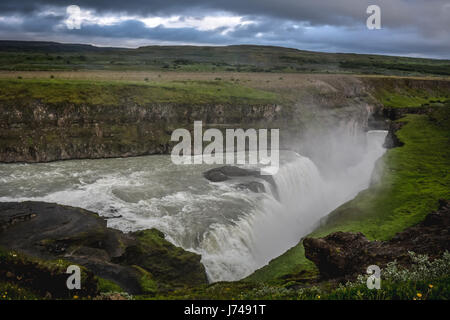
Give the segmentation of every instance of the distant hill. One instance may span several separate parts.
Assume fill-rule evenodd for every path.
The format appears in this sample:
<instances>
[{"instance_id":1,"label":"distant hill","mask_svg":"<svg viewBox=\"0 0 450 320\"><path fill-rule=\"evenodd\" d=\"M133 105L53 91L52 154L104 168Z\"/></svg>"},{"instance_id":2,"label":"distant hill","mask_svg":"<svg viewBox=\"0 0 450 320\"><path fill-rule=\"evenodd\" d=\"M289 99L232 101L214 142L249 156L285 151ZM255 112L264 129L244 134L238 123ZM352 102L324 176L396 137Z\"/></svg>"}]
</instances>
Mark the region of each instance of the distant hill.
<instances>
[{"instance_id":1,"label":"distant hill","mask_svg":"<svg viewBox=\"0 0 450 320\"><path fill-rule=\"evenodd\" d=\"M63 44L55 42L33 41L18 41L0 40L0 49L3 53L4 51L19 52L46 52L50 53L59 52L76 52L97 51L101 48L90 45L82 44Z\"/></svg>"},{"instance_id":2,"label":"distant hill","mask_svg":"<svg viewBox=\"0 0 450 320\"><path fill-rule=\"evenodd\" d=\"M135 49L98 47L84 44L64 44L53 42L14 41L0 41L0 70L103 70L180 71L197 72L201 71L264 72L330 73L373 74L413 76L429 75L450 76L450 60L441 60L375 55L313 52L281 47L249 45L236 45L215 47L207 46L148 46Z\"/></svg>"}]
</instances>

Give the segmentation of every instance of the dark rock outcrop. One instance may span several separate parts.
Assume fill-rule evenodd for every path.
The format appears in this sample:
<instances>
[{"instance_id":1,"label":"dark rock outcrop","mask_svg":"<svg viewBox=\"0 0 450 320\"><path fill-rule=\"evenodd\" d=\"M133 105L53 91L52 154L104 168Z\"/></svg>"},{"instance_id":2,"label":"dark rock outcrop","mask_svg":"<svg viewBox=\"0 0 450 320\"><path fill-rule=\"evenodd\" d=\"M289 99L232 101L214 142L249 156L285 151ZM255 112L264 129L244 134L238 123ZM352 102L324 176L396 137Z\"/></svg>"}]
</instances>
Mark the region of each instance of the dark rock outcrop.
<instances>
[{"instance_id":1,"label":"dark rock outcrop","mask_svg":"<svg viewBox=\"0 0 450 320\"><path fill-rule=\"evenodd\" d=\"M118 284L123 289L130 293L153 293L181 287L206 283L206 274L203 266L200 262L200 256L176 247L164 239L164 234L154 229L125 234L117 230L107 228L106 221L94 213L83 209L42 202L0 203L0 247L7 250L13 250L30 257L44 261L49 261L59 259L85 267L90 273ZM17 271L16 265L8 265L0 255L0 262L2 266L1 277ZM68 279L66 274L63 278Z\"/></svg>"},{"instance_id":2,"label":"dark rock outcrop","mask_svg":"<svg viewBox=\"0 0 450 320\"><path fill-rule=\"evenodd\" d=\"M256 193L259 193L266 192L266 189L263 183L255 181L251 181L247 183L241 183L236 186L239 189L246 189Z\"/></svg>"},{"instance_id":3,"label":"dark rock outcrop","mask_svg":"<svg viewBox=\"0 0 450 320\"><path fill-rule=\"evenodd\" d=\"M228 180L234 177L246 177L251 176L256 177L260 177L260 173L259 170L247 169L241 168L234 166L224 166L222 167L214 168L205 172L204 173L204 177L209 180L213 182L219 182Z\"/></svg>"},{"instance_id":4,"label":"dark rock outcrop","mask_svg":"<svg viewBox=\"0 0 450 320\"><path fill-rule=\"evenodd\" d=\"M255 178L266 181L270 184L272 193L274 194L277 199L279 198L276 183L271 175L261 175L260 171L255 169L246 169L228 165L226 166L211 169L203 173L204 177L208 180L212 182L221 182L234 179L235 178ZM247 181L237 185L238 188L244 188L250 190L254 192L266 192L264 185L260 182L256 181Z\"/></svg>"},{"instance_id":5,"label":"dark rock outcrop","mask_svg":"<svg viewBox=\"0 0 450 320\"><path fill-rule=\"evenodd\" d=\"M377 265L382 268L389 262L396 260L400 264L406 265L410 263L409 251L421 254L426 254L432 259L439 257L445 251L450 249L450 200L439 200L439 210L429 214L424 221L399 233L389 241L369 241L362 233L340 232L333 233L323 238L305 238L303 241L306 257L315 263L319 270L322 278L326 279L339 278L346 278L365 273L366 268L370 265Z\"/></svg>"},{"instance_id":6,"label":"dark rock outcrop","mask_svg":"<svg viewBox=\"0 0 450 320\"><path fill-rule=\"evenodd\" d=\"M404 108L396 107L398 108L387 107L382 109L382 113L385 119L389 119L393 121L397 120L407 115L408 114L428 114L432 112L434 108L427 106L423 105L425 106L415 107L402 107Z\"/></svg>"},{"instance_id":7,"label":"dark rock outcrop","mask_svg":"<svg viewBox=\"0 0 450 320\"><path fill-rule=\"evenodd\" d=\"M385 139L385 144L384 142L383 147L389 149L397 147L401 147L405 144L397 137L396 132L403 126L404 122L391 122L388 129L388 133Z\"/></svg>"}]
</instances>

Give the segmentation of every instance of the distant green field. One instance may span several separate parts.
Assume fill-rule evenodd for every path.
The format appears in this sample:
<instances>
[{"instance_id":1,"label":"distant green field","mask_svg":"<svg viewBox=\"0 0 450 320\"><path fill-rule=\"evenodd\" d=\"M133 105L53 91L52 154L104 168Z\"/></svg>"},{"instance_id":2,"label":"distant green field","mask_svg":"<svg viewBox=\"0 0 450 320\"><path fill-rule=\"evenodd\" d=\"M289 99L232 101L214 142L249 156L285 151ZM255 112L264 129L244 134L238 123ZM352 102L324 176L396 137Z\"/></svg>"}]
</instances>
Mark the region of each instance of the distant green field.
<instances>
[{"instance_id":1,"label":"distant green field","mask_svg":"<svg viewBox=\"0 0 450 320\"><path fill-rule=\"evenodd\" d=\"M114 48L102 48L86 45L77 45L41 42L0 41L0 70L21 71L70 70L103 70L126 71L173 71L196 72L266 72L289 73L336 73L414 76L427 75L450 76L450 60L440 60L374 55L312 52L280 47L248 45L222 46L218 47L192 46L149 46L136 49Z\"/></svg>"},{"instance_id":2,"label":"distant green field","mask_svg":"<svg viewBox=\"0 0 450 320\"><path fill-rule=\"evenodd\" d=\"M373 93L376 99L386 107L391 108L426 107L442 106L450 103L450 82L434 82L430 80L427 85L423 82L412 79L404 78L386 78L382 79L378 78L366 78L365 81L368 81L373 88Z\"/></svg>"},{"instance_id":3,"label":"distant green field","mask_svg":"<svg viewBox=\"0 0 450 320\"><path fill-rule=\"evenodd\" d=\"M352 200L333 211L322 226L312 233L308 237L322 237L336 231L362 232L366 237L372 240L387 240L391 238L397 233L423 220L427 214L437 209L437 203L440 198L450 199L450 106L436 107L431 115L408 115L400 120L405 125L396 133L405 146L389 149L377 164L377 172L381 174L377 183L360 193ZM306 259L302 242L271 262L270 264L257 271L247 279L253 281L273 281L279 277L288 277L303 270L313 274L317 272L312 262Z\"/></svg>"},{"instance_id":4,"label":"distant green field","mask_svg":"<svg viewBox=\"0 0 450 320\"><path fill-rule=\"evenodd\" d=\"M183 81L161 82L134 82L71 80L47 79L36 80L32 79L0 79L0 101L16 103L16 102L29 103L35 101L52 104L63 103L68 103L98 105L118 105L131 102L139 104L156 103L168 103L191 104L197 105L211 103L250 103L257 104L274 103L278 98L277 94L250 88L233 83L222 81Z\"/></svg>"}]
</instances>

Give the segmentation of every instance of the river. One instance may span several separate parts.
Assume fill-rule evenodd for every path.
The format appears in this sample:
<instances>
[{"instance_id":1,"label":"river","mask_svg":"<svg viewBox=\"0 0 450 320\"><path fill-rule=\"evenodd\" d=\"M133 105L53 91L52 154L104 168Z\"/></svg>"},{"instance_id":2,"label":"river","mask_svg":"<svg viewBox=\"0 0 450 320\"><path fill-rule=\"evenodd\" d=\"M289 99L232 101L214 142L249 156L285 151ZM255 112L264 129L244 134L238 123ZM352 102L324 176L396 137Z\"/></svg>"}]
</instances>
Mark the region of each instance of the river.
<instances>
[{"instance_id":1,"label":"river","mask_svg":"<svg viewBox=\"0 0 450 320\"><path fill-rule=\"evenodd\" d=\"M280 169L274 178L279 197L274 196L266 182L268 192L258 193L235 187L239 181L211 183L201 174L214 166L204 164L187 166L173 164L167 155L91 160L75 160L33 164L0 164L0 201L23 201L28 200L52 202L79 207L93 211L108 219L108 226L126 232L155 227L165 233L166 239L178 246L201 255L210 281L237 280L247 276L296 244L301 237L311 232L321 218L368 186L375 162L386 150L382 147L387 131L369 131L366 135L365 144L357 163L341 167L332 175L323 176L311 159L289 151L282 152Z\"/></svg>"}]
</instances>

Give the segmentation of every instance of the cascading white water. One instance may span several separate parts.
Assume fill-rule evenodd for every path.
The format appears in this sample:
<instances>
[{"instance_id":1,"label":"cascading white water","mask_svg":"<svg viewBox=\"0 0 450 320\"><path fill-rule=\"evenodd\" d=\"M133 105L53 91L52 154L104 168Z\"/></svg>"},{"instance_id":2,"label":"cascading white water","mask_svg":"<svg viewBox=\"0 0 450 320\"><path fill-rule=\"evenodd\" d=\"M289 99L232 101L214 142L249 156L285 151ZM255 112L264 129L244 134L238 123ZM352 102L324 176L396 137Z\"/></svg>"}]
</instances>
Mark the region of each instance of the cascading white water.
<instances>
[{"instance_id":1,"label":"cascading white water","mask_svg":"<svg viewBox=\"0 0 450 320\"><path fill-rule=\"evenodd\" d=\"M216 225L211 230L205 234L201 245L198 251L203 256L202 260L207 267L209 277L211 281L240 279L246 276L298 242L299 236L305 232L315 218L315 213L323 211L325 207L321 204L323 183L317 168L310 159L292 153L290 161L282 165L277 174L273 176L279 198L279 202L274 193L263 194L256 198L252 199L252 210L233 223ZM266 189L270 190L268 184Z\"/></svg>"},{"instance_id":2,"label":"cascading white water","mask_svg":"<svg viewBox=\"0 0 450 320\"><path fill-rule=\"evenodd\" d=\"M287 153L277 174L273 178L278 191L279 201L273 193L255 193L248 190L236 189L232 182L210 183L201 174L212 166L199 165L188 168L172 164L169 156L154 156L120 159L78 160L40 164L0 164L0 201L20 201L27 200L46 201L81 207L96 212L105 217L115 217L107 221L109 226L126 232L155 227L164 232L168 240L188 250L200 253L210 281L235 280L245 277L297 243L300 238L312 230L316 222L336 207L355 196L359 191L367 187L374 164L384 151L382 145L386 132L370 132L361 159L352 166L343 167L336 164L335 174L324 178L310 159L293 153Z\"/></svg>"},{"instance_id":3,"label":"cascading white water","mask_svg":"<svg viewBox=\"0 0 450 320\"><path fill-rule=\"evenodd\" d=\"M361 151L362 155L360 161L353 166L341 170L334 175L326 179L322 178L317 167L310 159L296 154L281 166L277 174L273 176L277 188L279 200L275 199L276 195L272 193L261 200L254 210L237 221L232 225L218 225L210 232L205 235L202 248L199 252L203 257L203 262L207 266L209 277L211 281L240 279L248 275L258 268L266 264L272 259L298 243L301 237L311 232L318 221L339 205L353 198L360 191L367 188L376 161L386 150L382 147L387 131L369 131L366 136L367 142ZM229 264L230 260L236 263Z\"/></svg>"}]
</instances>

